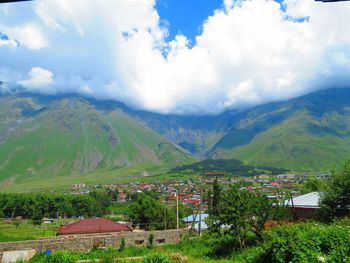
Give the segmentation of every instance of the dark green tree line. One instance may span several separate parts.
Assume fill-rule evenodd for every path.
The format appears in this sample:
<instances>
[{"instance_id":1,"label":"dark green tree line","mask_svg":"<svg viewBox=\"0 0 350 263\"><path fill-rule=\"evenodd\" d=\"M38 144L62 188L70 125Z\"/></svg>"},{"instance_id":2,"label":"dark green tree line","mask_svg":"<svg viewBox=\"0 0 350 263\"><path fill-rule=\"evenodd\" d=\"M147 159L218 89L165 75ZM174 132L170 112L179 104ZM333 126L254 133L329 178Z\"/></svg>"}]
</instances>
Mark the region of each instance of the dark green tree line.
<instances>
[{"instance_id":1,"label":"dark green tree line","mask_svg":"<svg viewBox=\"0 0 350 263\"><path fill-rule=\"evenodd\" d=\"M84 217L101 216L107 213L107 209L109 206L112 198L105 192L93 192L89 195L66 195L60 194L38 193L14 194L0 194L0 213L2 217L10 218L21 217L34 220L35 221L39 221L44 217L56 218L57 216L62 217Z\"/></svg>"}]
</instances>

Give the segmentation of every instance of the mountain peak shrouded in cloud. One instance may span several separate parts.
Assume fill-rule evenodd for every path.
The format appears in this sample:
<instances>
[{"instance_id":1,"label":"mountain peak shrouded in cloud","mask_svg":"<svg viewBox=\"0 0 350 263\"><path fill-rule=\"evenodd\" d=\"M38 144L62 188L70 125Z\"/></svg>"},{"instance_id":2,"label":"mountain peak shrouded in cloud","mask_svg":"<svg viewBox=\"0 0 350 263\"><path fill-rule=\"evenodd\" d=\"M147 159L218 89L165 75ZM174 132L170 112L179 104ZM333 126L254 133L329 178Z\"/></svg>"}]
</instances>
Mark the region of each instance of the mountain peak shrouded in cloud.
<instances>
[{"instance_id":1,"label":"mountain peak shrouded in cloud","mask_svg":"<svg viewBox=\"0 0 350 263\"><path fill-rule=\"evenodd\" d=\"M162 23L167 17L160 17L154 0L89 1L85 0L40 0L22 5L1 5L0 10L0 31L10 39L17 39L22 45L16 47L1 43L8 40L0 38L0 80L22 85L26 91L55 94L78 93L95 98L119 100L133 107L163 113L188 114L215 114L227 109L245 107L290 98L323 88L349 86L350 76L350 2L340 2L329 5L311 0L286 0L281 3L270 0L223 1L221 7L217 9L203 22L202 29L190 46L188 37L179 33L173 38L169 38L170 23Z\"/></svg>"},{"instance_id":2,"label":"mountain peak shrouded in cloud","mask_svg":"<svg viewBox=\"0 0 350 263\"><path fill-rule=\"evenodd\" d=\"M32 91L36 91L49 94L51 93L55 93L55 90L50 90L51 86L54 84L53 77L53 73L45 69L38 67L34 67L36 68L32 68L28 75L28 78L20 81L17 83L20 85L27 89L28 89Z\"/></svg>"}]
</instances>

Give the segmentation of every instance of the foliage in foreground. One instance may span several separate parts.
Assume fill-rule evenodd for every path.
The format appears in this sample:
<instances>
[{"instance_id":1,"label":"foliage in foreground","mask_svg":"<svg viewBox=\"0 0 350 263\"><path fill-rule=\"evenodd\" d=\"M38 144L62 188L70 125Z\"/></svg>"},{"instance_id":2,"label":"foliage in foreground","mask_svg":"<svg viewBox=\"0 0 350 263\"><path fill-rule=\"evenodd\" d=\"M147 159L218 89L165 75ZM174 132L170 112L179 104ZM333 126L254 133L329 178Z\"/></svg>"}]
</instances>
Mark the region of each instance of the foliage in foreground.
<instances>
[{"instance_id":1,"label":"foliage in foreground","mask_svg":"<svg viewBox=\"0 0 350 263\"><path fill-rule=\"evenodd\" d=\"M264 242L260 245L244 252L246 260L249 262L267 262L265 263L285 262L350 262L350 226L345 227L336 225L325 225L314 223L306 223L304 224L287 225L268 231L266 231L264 237Z\"/></svg>"},{"instance_id":2,"label":"foliage in foreground","mask_svg":"<svg viewBox=\"0 0 350 263\"><path fill-rule=\"evenodd\" d=\"M326 188L322 195L321 204L321 214L325 220L329 221L335 217L340 217L344 216L349 215L350 193L350 159L344 165L341 171L333 170L329 179L327 182Z\"/></svg>"},{"instance_id":3,"label":"foliage in foreground","mask_svg":"<svg viewBox=\"0 0 350 263\"><path fill-rule=\"evenodd\" d=\"M75 262L79 260L91 260L93 261L99 259L105 263L110 262L114 262L113 259L118 258L145 256L142 262L149 263L170 263L171 261L169 257L165 254L150 248L142 247L129 247L122 251L117 249L111 248L105 250L99 249L94 249L87 253L77 252L62 251L56 252L51 255L47 256L43 253L39 253L28 262L31 263L71 263ZM141 262L141 260L128 260L127 263L137 262Z\"/></svg>"},{"instance_id":4,"label":"foliage in foreground","mask_svg":"<svg viewBox=\"0 0 350 263\"><path fill-rule=\"evenodd\" d=\"M223 236L221 235L206 234L201 237L192 238L183 240L180 244L168 246L168 249L175 249L186 255L205 260L210 259L227 259L236 262L249 262L253 263L260 262L268 263L291 262L350 262L350 219L345 219L329 225L311 222L307 223L289 224L277 227L263 232L262 241L256 245L248 247L241 251L237 251L232 241L234 238L228 235Z\"/></svg>"},{"instance_id":5,"label":"foliage in foreground","mask_svg":"<svg viewBox=\"0 0 350 263\"><path fill-rule=\"evenodd\" d=\"M218 241L214 242L214 246L217 246L217 251L213 253L216 255L221 255L230 251L225 247L229 247L234 250L239 251L248 246L253 245L262 240L262 238L264 227L268 220L272 220L281 219L281 215L287 215L285 208L275 205L264 195L263 195L245 190L241 190L236 186L231 186L230 188L220 193L220 197L215 208L213 201L213 210L207 221L211 234ZM215 191L214 193L213 200L215 196ZM227 243L221 245L220 243ZM223 245L224 249L221 249Z\"/></svg>"},{"instance_id":6,"label":"foliage in foreground","mask_svg":"<svg viewBox=\"0 0 350 263\"><path fill-rule=\"evenodd\" d=\"M89 253L71 252L58 252L47 258L43 254L39 254L29 262L48 263L55 263L57 262L68 263L84 259L103 259L103 262L110 262L114 258L119 258L141 256L145 256L144 262L153 263L166 263L171 262L169 254L175 253L179 253L189 258L188 262L231 262L249 262L253 263L260 262L272 263L287 262L350 262L350 219L346 219L328 225L310 222L310 223L289 224L277 227L263 232L262 239L257 245L246 248L241 251L236 251L230 242L229 236L220 236L207 233L200 237L195 237L187 236L182 242L161 247L129 247L122 251L117 249L93 250ZM225 254L218 254L217 251L225 251Z\"/></svg>"}]
</instances>

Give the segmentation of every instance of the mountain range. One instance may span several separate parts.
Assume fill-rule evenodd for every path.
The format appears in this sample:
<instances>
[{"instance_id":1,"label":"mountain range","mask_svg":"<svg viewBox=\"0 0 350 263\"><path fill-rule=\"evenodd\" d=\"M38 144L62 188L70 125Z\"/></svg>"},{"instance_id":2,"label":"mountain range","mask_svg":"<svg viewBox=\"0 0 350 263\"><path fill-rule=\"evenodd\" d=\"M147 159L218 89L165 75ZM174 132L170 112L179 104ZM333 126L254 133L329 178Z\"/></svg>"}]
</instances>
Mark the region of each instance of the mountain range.
<instances>
[{"instance_id":1,"label":"mountain range","mask_svg":"<svg viewBox=\"0 0 350 263\"><path fill-rule=\"evenodd\" d=\"M329 89L316 92L287 101L270 103L243 110L227 111L215 116L193 116L163 115L129 108L120 102L96 100L75 95L51 96L24 94L0 95L0 190L16 187L20 190L25 190L30 184L31 188L56 187L83 182L90 183L107 182L126 176L139 177L166 171L175 167L206 159L237 159L251 165L264 165L295 170L310 171L328 171L333 164L341 164L350 154L350 89Z\"/></svg>"}]
</instances>

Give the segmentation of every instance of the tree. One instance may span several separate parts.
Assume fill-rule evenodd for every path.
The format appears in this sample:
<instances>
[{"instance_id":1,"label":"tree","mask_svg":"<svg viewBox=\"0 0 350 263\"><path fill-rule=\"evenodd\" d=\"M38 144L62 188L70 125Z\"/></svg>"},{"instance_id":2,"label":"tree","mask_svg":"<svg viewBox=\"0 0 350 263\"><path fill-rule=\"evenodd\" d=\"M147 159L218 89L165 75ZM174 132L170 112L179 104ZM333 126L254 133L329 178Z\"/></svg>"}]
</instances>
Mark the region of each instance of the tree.
<instances>
[{"instance_id":1,"label":"tree","mask_svg":"<svg viewBox=\"0 0 350 263\"><path fill-rule=\"evenodd\" d=\"M221 187L220 187L218 182L218 178L216 177L214 180L213 187L213 191L212 189L213 195L211 201L211 208L209 211L210 214L214 215L218 215L220 211L220 205L221 191Z\"/></svg>"},{"instance_id":2,"label":"tree","mask_svg":"<svg viewBox=\"0 0 350 263\"><path fill-rule=\"evenodd\" d=\"M209 189L207 193L207 198L206 196L208 207L208 213L211 214L212 212L212 196L213 194L211 189Z\"/></svg>"},{"instance_id":3,"label":"tree","mask_svg":"<svg viewBox=\"0 0 350 263\"><path fill-rule=\"evenodd\" d=\"M129 207L129 216L134 224L139 224L141 228L148 230L157 229L164 229L164 214L171 215L170 211L164 212L164 208L159 201L144 193L140 193L135 196L136 200L132 202L132 203ZM172 219L169 218L170 223Z\"/></svg>"},{"instance_id":4,"label":"tree","mask_svg":"<svg viewBox=\"0 0 350 263\"><path fill-rule=\"evenodd\" d=\"M265 224L273 215L272 203L265 197L245 190L241 190L236 186L232 186L231 188L223 192L220 200L217 214L211 214L208 221L209 229L212 232L224 237L223 245L231 248L241 250L249 243L254 242L260 238ZM218 249L223 250L222 247L218 246Z\"/></svg>"},{"instance_id":5,"label":"tree","mask_svg":"<svg viewBox=\"0 0 350 263\"><path fill-rule=\"evenodd\" d=\"M304 191L305 193L312 192L320 192L324 190L325 186L324 182L319 178L314 176L313 177L309 177L306 181L306 182L304 186Z\"/></svg>"},{"instance_id":6,"label":"tree","mask_svg":"<svg viewBox=\"0 0 350 263\"><path fill-rule=\"evenodd\" d=\"M118 201L119 194L118 190L114 189L108 189L107 192L110 197L111 195L111 199L114 201Z\"/></svg>"},{"instance_id":7,"label":"tree","mask_svg":"<svg viewBox=\"0 0 350 263\"><path fill-rule=\"evenodd\" d=\"M95 215L101 216L107 214L108 210L108 208L110 205L112 200L112 196L108 194L108 192L104 190L95 190L90 193L90 196L95 200L96 204L95 211Z\"/></svg>"},{"instance_id":8,"label":"tree","mask_svg":"<svg viewBox=\"0 0 350 263\"><path fill-rule=\"evenodd\" d=\"M140 228L147 230L164 229L172 229L176 227L176 206L170 207L166 206L160 203L160 201L154 198L146 193L139 193L132 196L134 201L129 205L129 216L133 223L133 224L140 225ZM179 218L183 217L190 212L181 204L179 204Z\"/></svg>"},{"instance_id":9,"label":"tree","mask_svg":"<svg viewBox=\"0 0 350 263\"><path fill-rule=\"evenodd\" d=\"M334 169L331 173L331 175L327 182L326 188L321 197L321 203L320 201L321 209L321 213L325 220L330 220L335 217L341 217L349 214L350 198L350 161L347 161L344 165L342 170L338 171Z\"/></svg>"}]
</instances>

